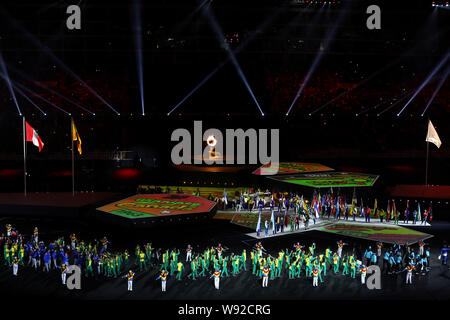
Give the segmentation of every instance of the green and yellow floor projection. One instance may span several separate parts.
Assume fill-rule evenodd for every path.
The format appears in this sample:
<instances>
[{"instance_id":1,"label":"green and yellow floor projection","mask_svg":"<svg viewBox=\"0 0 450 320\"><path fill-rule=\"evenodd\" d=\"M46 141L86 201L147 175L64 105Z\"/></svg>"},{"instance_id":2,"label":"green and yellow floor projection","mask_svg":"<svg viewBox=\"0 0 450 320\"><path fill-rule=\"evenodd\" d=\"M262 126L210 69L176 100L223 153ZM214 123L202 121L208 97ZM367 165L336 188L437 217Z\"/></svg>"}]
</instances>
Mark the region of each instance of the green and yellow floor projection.
<instances>
[{"instance_id":1,"label":"green and yellow floor projection","mask_svg":"<svg viewBox=\"0 0 450 320\"><path fill-rule=\"evenodd\" d=\"M342 236L346 236L374 241L379 241L385 243L409 245L434 236L428 234L400 226L388 225L384 225L380 224L376 225L360 223L355 223L351 222L345 223L338 222L336 223L325 225L317 228L316 230L331 233Z\"/></svg>"},{"instance_id":2,"label":"green and yellow floor projection","mask_svg":"<svg viewBox=\"0 0 450 320\"><path fill-rule=\"evenodd\" d=\"M291 162L278 162L278 170L273 170L270 163L262 166L253 172L254 175L267 175L288 174L314 172L333 171L334 169L328 167L321 164L315 163Z\"/></svg>"},{"instance_id":3,"label":"green and yellow floor projection","mask_svg":"<svg viewBox=\"0 0 450 320\"><path fill-rule=\"evenodd\" d=\"M341 172L324 172L322 173L301 174L283 175L270 177L268 178L283 182L317 188L328 187L368 187L373 186L378 177L377 175L373 175L361 173Z\"/></svg>"}]
</instances>

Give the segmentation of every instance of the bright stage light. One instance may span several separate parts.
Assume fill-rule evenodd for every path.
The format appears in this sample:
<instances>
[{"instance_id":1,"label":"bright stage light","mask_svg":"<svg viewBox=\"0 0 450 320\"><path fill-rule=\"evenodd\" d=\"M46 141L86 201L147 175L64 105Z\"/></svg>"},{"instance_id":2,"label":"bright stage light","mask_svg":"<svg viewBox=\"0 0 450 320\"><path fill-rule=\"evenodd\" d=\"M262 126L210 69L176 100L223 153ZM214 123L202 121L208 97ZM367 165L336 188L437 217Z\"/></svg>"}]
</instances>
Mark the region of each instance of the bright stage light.
<instances>
[{"instance_id":1,"label":"bright stage light","mask_svg":"<svg viewBox=\"0 0 450 320\"><path fill-rule=\"evenodd\" d=\"M287 112L289 114L295 104L309 81L312 75L318 66L321 60L324 53L328 48L336 33L337 29L340 25L347 10L342 10L340 13L338 18L335 24L328 29L325 37L323 45L323 49L319 50L305 77L302 83ZM323 5L321 9L323 9Z\"/></svg>"},{"instance_id":2,"label":"bright stage light","mask_svg":"<svg viewBox=\"0 0 450 320\"><path fill-rule=\"evenodd\" d=\"M11 81L9 75L8 76L8 71L1 52L0 53L0 67L2 71L2 72L0 75L5 81L8 87L8 89L14 102L20 116L22 113L18 104L16 96L12 87Z\"/></svg>"},{"instance_id":3,"label":"bright stage light","mask_svg":"<svg viewBox=\"0 0 450 320\"><path fill-rule=\"evenodd\" d=\"M227 46L224 48L227 52L231 61L237 72L251 96L253 100L258 108L262 116L264 114L248 82L246 77L243 72L237 60L233 51ZM222 30L208 5L203 10L204 14L208 19L214 32L215 32L218 39L221 43L225 37Z\"/></svg>"},{"instance_id":4,"label":"bright stage light","mask_svg":"<svg viewBox=\"0 0 450 320\"><path fill-rule=\"evenodd\" d=\"M208 136L207 141L208 146L212 147L216 146L217 142L216 138L214 137L216 136L210 135L212 136Z\"/></svg>"},{"instance_id":5,"label":"bright stage light","mask_svg":"<svg viewBox=\"0 0 450 320\"><path fill-rule=\"evenodd\" d=\"M398 115L400 115L411 102L420 92L429 82L434 76L441 68L446 62L450 55L450 52L447 52L447 53L440 61L432 71L423 82L416 91L410 99L401 110Z\"/></svg>"},{"instance_id":6,"label":"bright stage light","mask_svg":"<svg viewBox=\"0 0 450 320\"><path fill-rule=\"evenodd\" d=\"M48 115L36 104L24 93L18 88L15 86L14 86L17 92L19 92L20 95L36 108L45 116Z\"/></svg>"},{"instance_id":7,"label":"bright stage light","mask_svg":"<svg viewBox=\"0 0 450 320\"><path fill-rule=\"evenodd\" d=\"M347 90L342 92L338 95L312 112L315 113L323 109L329 105L343 96L349 93L365 84L392 67L399 63L403 57L407 56L419 47L419 45L423 45L428 43L438 37L440 33L437 33L430 37L427 37L425 43L420 43L420 42L413 47L404 52L403 55L397 58L386 65L382 68L376 71L354 86ZM437 11L433 10L433 13L429 17L422 28L426 29L435 24L435 20ZM366 109L367 112L370 109Z\"/></svg>"},{"instance_id":8,"label":"bright stage light","mask_svg":"<svg viewBox=\"0 0 450 320\"><path fill-rule=\"evenodd\" d=\"M18 75L22 78L30 83L32 83L44 89L70 103L78 108L79 108L93 115L95 115L93 112L84 107L70 99L58 92L50 88L42 82L34 80L29 76L24 73L20 70L9 64L8 65L8 69L9 69L14 73Z\"/></svg>"},{"instance_id":9,"label":"bright stage light","mask_svg":"<svg viewBox=\"0 0 450 320\"><path fill-rule=\"evenodd\" d=\"M284 11L287 7L287 1L284 5L279 7L275 13L270 16L270 17L257 27L253 33L244 41L236 48L233 51L234 54L237 54L260 33L278 17L282 11ZM229 56L223 61L214 69L195 87L174 107L167 113L168 117L173 112L180 106L199 89L214 75L225 65L230 61L230 56Z\"/></svg>"},{"instance_id":10,"label":"bright stage light","mask_svg":"<svg viewBox=\"0 0 450 320\"><path fill-rule=\"evenodd\" d=\"M414 90L412 89L402 95L402 96L395 99L397 101L394 103L391 101L389 106L382 111L378 114L377 114L378 116L393 108L398 104L406 99ZM379 103L377 106L380 105Z\"/></svg>"},{"instance_id":11,"label":"bright stage light","mask_svg":"<svg viewBox=\"0 0 450 320\"><path fill-rule=\"evenodd\" d=\"M67 111L56 105L50 101L33 91L19 83L15 81L13 81L13 85L16 89L18 87L23 90L34 96L39 99L43 101L57 109L66 114L70 116L71 114L67 112Z\"/></svg>"},{"instance_id":12,"label":"bright stage light","mask_svg":"<svg viewBox=\"0 0 450 320\"><path fill-rule=\"evenodd\" d=\"M422 117L428 109L435 97L447 79L448 76L450 71L450 67L449 66L446 70L439 83L428 102L427 105L421 115Z\"/></svg>"},{"instance_id":13,"label":"bright stage light","mask_svg":"<svg viewBox=\"0 0 450 320\"><path fill-rule=\"evenodd\" d=\"M141 10L141 5L140 0L134 0L133 7L133 20L134 34L136 57L136 66L138 75L140 94L142 114L143 115L145 114L144 91L143 61L142 48L142 33Z\"/></svg>"},{"instance_id":14,"label":"bright stage light","mask_svg":"<svg viewBox=\"0 0 450 320\"><path fill-rule=\"evenodd\" d=\"M12 17L12 15L1 7L0 8L0 13L4 18L10 22L10 25L21 31L34 45L40 48L42 52L46 53L57 65L63 69L79 82L89 91L112 110L117 114L118 112L102 97L92 88L74 72L63 62L46 46L41 43L39 39L30 33L15 20Z\"/></svg>"}]
</instances>

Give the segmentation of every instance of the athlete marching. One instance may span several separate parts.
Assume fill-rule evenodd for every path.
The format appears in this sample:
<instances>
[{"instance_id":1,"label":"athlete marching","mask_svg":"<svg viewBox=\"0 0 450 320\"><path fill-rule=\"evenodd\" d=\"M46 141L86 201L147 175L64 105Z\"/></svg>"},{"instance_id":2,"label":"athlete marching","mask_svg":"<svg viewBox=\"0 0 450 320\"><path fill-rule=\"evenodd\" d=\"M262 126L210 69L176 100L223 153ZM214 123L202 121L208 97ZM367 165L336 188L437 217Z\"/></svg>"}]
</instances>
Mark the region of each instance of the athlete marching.
<instances>
[{"instance_id":1,"label":"athlete marching","mask_svg":"<svg viewBox=\"0 0 450 320\"><path fill-rule=\"evenodd\" d=\"M166 281L168 274L168 273L164 268L161 272L161 273L156 279L156 280L161 279L161 286L162 292L166 292Z\"/></svg>"},{"instance_id":2,"label":"athlete marching","mask_svg":"<svg viewBox=\"0 0 450 320\"><path fill-rule=\"evenodd\" d=\"M135 273L131 270L129 270L129 272L124 276L122 277L127 279L128 289L126 290L131 291L132 291L133 285L133 281Z\"/></svg>"}]
</instances>

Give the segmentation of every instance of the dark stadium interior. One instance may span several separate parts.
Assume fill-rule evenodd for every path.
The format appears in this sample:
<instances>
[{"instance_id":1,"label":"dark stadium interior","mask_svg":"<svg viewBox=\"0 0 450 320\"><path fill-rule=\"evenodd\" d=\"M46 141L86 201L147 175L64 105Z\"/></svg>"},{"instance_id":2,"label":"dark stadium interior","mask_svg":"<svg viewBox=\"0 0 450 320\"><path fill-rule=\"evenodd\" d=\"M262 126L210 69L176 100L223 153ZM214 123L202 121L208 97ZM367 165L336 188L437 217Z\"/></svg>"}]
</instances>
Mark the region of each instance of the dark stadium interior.
<instances>
[{"instance_id":1,"label":"dark stadium interior","mask_svg":"<svg viewBox=\"0 0 450 320\"><path fill-rule=\"evenodd\" d=\"M321 5L286 5L272 24L260 32L238 55L240 63L265 114L261 117L256 106L229 62L169 117L166 113L227 56L200 12L191 15L196 1L159 1L145 2L142 7L145 86L145 116L142 116L130 24L130 7L126 2L116 3L81 1L81 6L88 9L83 17L83 28L78 32L70 32L57 17L64 14L65 5L15 1L2 4L2 14L9 17L1 20L2 50L11 78L71 113L76 121L83 138L83 147L86 151L77 169L84 171L79 180L84 189L99 191L118 188L114 180L93 179L93 175L111 176L114 165L103 165L116 150L137 151L145 173L155 166L165 168L169 166L167 147L171 131L177 127L191 128L194 120L204 120L204 126L224 128L255 127L281 128L281 158L288 160L318 160L329 165L359 167L381 174L387 186L401 181L414 184L423 183L425 144L419 143L426 128L426 118L431 117L442 136L448 136L449 128L445 125L449 110L447 81L424 116L420 116L424 107L435 87L427 85L400 117L396 115L401 105L377 115L417 87L448 46L448 10L438 10L425 1L400 1L381 3L387 7L381 30L371 31L364 27L366 1L353 1L331 5L323 15L320 24L311 24ZM70 118L47 103L38 103L48 116L43 115L19 95L23 111L47 143L41 155L30 149L30 189L61 190L70 169ZM245 5L229 1L214 1L213 8L225 33L231 37L236 33L240 36L228 44L232 47L244 42L255 29L281 6L283 1L245 1ZM2 136L12 137L3 140L0 177L5 191L21 191L21 185L11 185L10 178L20 174L22 159L21 122L3 82L0 100L3 105L0 128ZM340 28L325 55L289 116L285 116L292 98L316 53L324 33L344 8L348 17ZM28 37L36 37L120 113L119 117L52 59ZM444 184L450 173L448 148L442 148L432 159L430 179L434 184ZM81 109L45 88L50 89L71 99L91 112ZM179 173L167 174L176 184ZM43 182L36 177L43 174L50 177ZM330 101L322 110L308 115ZM41 101L28 94L36 103Z\"/></svg>"},{"instance_id":2,"label":"dark stadium interior","mask_svg":"<svg viewBox=\"0 0 450 320\"><path fill-rule=\"evenodd\" d=\"M221 243L236 251L251 250L257 240L247 235L249 229L216 219L159 225L144 228L100 218L95 207L138 193L138 185L218 187L246 187L304 194L311 199L314 189L274 181L251 173L261 164L249 164L237 169L216 168L212 171L175 166L171 159L171 133L179 127L193 131L194 121L201 120L203 128L280 129L280 161L317 162L339 171L374 174L380 176L374 186L357 190L357 196L385 208L396 185L424 185L427 151L425 136L430 118L443 142L439 149L429 143L428 183L435 186L450 186L450 89L448 60L404 110L402 108L450 49L450 12L445 1L411 0L388 1L322 0L206 0L226 38L219 40L199 7L205 5L201 0L141 0L142 69L137 68L133 1L5 0L0 2L0 50L17 97L19 113L6 82L0 76L0 192L5 195L24 192L23 114L45 143L42 153L29 143L27 147L27 192L33 194L72 193L72 162L71 119L75 122L82 141L83 155L75 154L75 192L108 194L104 199L61 208L60 203L41 217L42 207L28 216L25 202L10 206L0 198L0 226L10 222L25 234L38 224L42 240L49 241L75 232L79 238L94 240L107 235L116 250L133 250L137 243L153 242L155 248L185 248L188 243L195 244L198 250ZM448 273L437 258L441 245L449 240L450 198L450 194L433 197L434 223L430 230L417 226L413 228L435 236L428 241L432 251L433 272L417 280L411 288L404 284L403 275L387 275L383 280L383 295L376 294L342 276L332 274L327 285L314 292L298 291L298 286L286 278L270 281L269 290L260 290L260 280L250 276L224 279L220 293L208 281L174 280L169 278L167 295L160 295L159 269L136 273L136 291L127 295L123 279L86 279L83 292L64 290L56 273L37 277L33 271L23 272L23 277L16 283L9 268L0 269L0 294L12 296L81 299L217 300L224 299L312 299L427 299L434 300L449 299ZM336 245L336 236L312 231L264 240L264 246L275 253L299 240L309 245L316 240L320 250ZM82 30L66 29L67 5L78 3L82 11ZM382 30L368 30L366 8L374 3L382 7ZM233 50L263 115L227 56ZM363 251L370 241L346 237L353 247ZM355 188L340 188L338 192L350 199ZM398 205L403 210L408 197L399 196ZM310 75L311 65L322 54L320 62ZM341 20L332 39L325 38L336 25ZM305 88L296 102L291 105L302 84ZM139 71L145 75L143 89L139 81ZM410 199L428 203L431 197ZM141 97L141 88L145 94L145 113Z\"/></svg>"}]
</instances>

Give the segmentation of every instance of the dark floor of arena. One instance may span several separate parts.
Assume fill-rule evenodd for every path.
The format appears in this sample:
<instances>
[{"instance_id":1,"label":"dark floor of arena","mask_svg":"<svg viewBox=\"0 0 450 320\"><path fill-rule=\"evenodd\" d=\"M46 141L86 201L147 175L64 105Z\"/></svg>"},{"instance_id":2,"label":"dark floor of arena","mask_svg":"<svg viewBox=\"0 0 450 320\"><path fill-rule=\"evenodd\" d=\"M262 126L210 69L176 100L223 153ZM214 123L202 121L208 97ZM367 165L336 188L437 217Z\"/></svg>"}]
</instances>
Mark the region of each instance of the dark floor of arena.
<instances>
[{"instance_id":1,"label":"dark floor of arena","mask_svg":"<svg viewBox=\"0 0 450 320\"><path fill-rule=\"evenodd\" d=\"M13 277L11 268L1 265L0 270L0 291L1 295L41 298L71 298L103 300L117 299L160 300L210 300L233 299L245 300L262 299L279 300L360 299L428 299L435 300L448 299L450 295L450 271L446 266L442 266L438 257L442 244L449 241L450 222L434 222L432 227L416 229L435 235L426 241L431 247L431 271L425 275L413 275L413 284L405 285L405 273L382 275L381 290L370 290L365 286L361 285L359 277L353 279L348 276L334 275L329 269L323 283L313 289L311 278L296 279L288 280L287 271L283 271L282 276L270 281L268 288L262 288L261 281L251 274L251 270L238 275L220 279L220 291L214 288L213 281L205 277L195 280L187 279L188 264L181 281L177 281L173 275L167 282L167 292L161 293L160 282L156 280L159 268L154 267L142 272L132 266L136 274L132 292L127 292L126 279L116 278L82 278L81 290L69 290L61 284L59 271L53 270L49 273L34 270L30 267L19 267L19 277ZM136 244L143 245L150 241L154 248L179 248L181 252L180 258L184 262L184 250L188 244L193 245L194 249L202 250L207 246L221 244L229 249L225 255L247 249L248 253L257 240L245 235L250 230L232 224L227 221L211 220L201 225L179 225L148 229L130 229L86 220L18 219L2 218L0 224L12 223L23 233L31 232L34 226L38 226L41 240L47 242L63 235L67 238L72 233L76 233L78 239L88 240L101 238L106 235L111 242L113 251L127 249L132 255L130 260L134 261L133 255ZM277 254L278 250L292 247L296 241L306 245L316 242L317 246L316 252L324 251L328 245L334 252L338 238L333 235L317 231L311 231L261 240L264 246L271 255ZM364 251L368 245L374 245L368 241L350 238L343 238L349 245L344 248L344 252L353 248ZM412 247L417 249L417 244Z\"/></svg>"}]
</instances>

